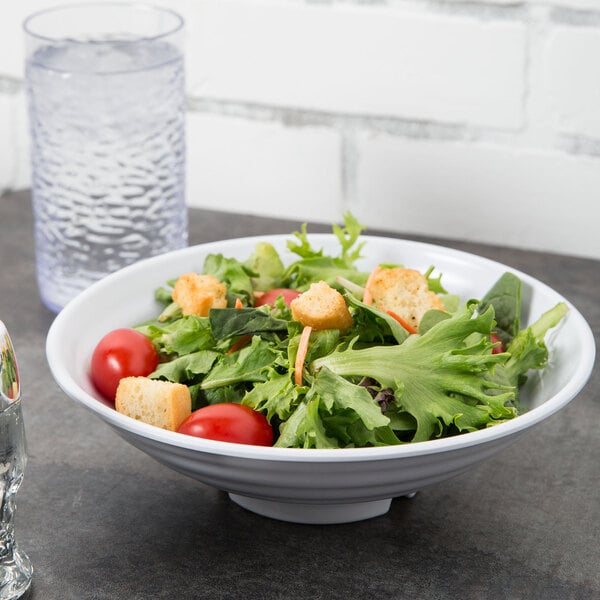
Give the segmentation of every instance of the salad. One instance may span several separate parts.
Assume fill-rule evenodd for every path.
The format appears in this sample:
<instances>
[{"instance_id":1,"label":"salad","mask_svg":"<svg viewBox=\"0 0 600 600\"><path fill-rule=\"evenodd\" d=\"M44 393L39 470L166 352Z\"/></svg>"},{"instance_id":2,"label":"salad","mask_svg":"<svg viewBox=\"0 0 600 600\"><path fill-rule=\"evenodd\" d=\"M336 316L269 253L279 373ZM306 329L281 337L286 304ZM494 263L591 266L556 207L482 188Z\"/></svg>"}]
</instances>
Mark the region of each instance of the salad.
<instances>
[{"instance_id":1,"label":"salad","mask_svg":"<svg viewBox=\"0 0 600 600\"><path fill-rule=\"evenodd\" d=\"M528 327L521 328L521 279L505 272L482 298L463 301L445 290L433 266L422 274L394 261L402 257L389 257L391 263L378 265L370 274L355 267L365 248L361 236L364 227L348 212L342 226L332 226L340 247L337 255L329 256L311 245L305 225L292 235L286 246L297 258L287 266L269 242L259 242L244 262L218 253L207 255L200 274L181 275L156 291L156 298L164 307L155 319L131 328L156 352L137 373L121 372L186 386L191 400L191 415L181 432L211 438L205 427L195 431L189 424L197 414L210 422L210 411L243 413L248 427L261 427L261 441L232 440L285 447L316 448L345 448L412 443L470 432L510 420L522 412L518 395L530 369L544 369L550 357L544 339L547 332L561 321L568 309L564 303L557 304ZM188 307L190 291L196 283L213 286L211 304L195 311ZM398 281L421 281L419 289L407 285L399 292ZM190 275L186 294L177 290Z\"/></svg>"}]
</instances>

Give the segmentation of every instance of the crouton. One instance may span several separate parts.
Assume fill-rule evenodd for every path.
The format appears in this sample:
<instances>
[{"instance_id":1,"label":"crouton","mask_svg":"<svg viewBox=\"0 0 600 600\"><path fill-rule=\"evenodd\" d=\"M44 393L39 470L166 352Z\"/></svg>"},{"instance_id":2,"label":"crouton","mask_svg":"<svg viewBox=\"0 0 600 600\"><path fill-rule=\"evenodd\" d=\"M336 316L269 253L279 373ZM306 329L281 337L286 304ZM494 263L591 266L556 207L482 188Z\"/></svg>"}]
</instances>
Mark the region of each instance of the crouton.
<instances>
[{"instance_id":1,"label":"crouton","mask_svg":"<svg viewBox=\"0 0 600 600\"><path fill-rule=\"evenodd\" d=\"M328 285L324 280L319 282L311 284L310 288L292 301L290 306L294 320L299 321L302 325L311 327L315 330L332 329L346 329L352 325L353 321L343 296L336 290Z\"/></svg>"},{"instance_id":2,"label":"crouton","mask_svg":"<svg viewBox=\"0 0 600 600\"><path fill-rule=\"evenodd\" d=\"M175 432L186 417L191 414L191 399L190 392L187 386L179 383L132 376L121 379L116 392L115 408L119 412L142 422Z\"/></svg>"},{"instance_id":3,"label":"crouton","mask_svg":"<svg viewBox=\"0 0 600 600\"><path fill-rule=\"evenodd\" d=\"M445 310L441 298L435 293L429 290L426 277L416 270L401 268L383 268L375 272L369 283L369 291L376 306L383 311L391 311L398 315L416 330L425 312L431 309Z\"/></svg>"},{"instance_id":4,"label":"crouton","mask_svg":"<svg viewBox=\"0 0 600 600\"><path fill-rule=\"evenodd\" d=\"M210 308L224 308L228 305L226 296L227 290L225 285L212 275L202 275L195 273L187 273L179 277L175 283L172 296L174 301L180 306L183 315L188 315L207 316L209 312Z\"/></svg>"}]
</instances>

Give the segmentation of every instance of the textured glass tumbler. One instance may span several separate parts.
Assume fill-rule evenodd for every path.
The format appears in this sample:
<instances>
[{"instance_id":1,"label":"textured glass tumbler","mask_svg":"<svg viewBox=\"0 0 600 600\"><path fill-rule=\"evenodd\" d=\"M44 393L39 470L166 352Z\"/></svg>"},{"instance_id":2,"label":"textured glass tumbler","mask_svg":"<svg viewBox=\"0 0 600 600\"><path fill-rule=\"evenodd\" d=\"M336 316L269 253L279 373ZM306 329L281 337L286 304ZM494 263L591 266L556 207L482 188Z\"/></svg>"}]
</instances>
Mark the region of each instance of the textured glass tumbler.
<instances>
[{"instance_id":1,"label":"textured glass tumbler","mask_svg":"<svg viewBox=\"0 0 600 600\"><path fill-rule=\"evenodd\" d=\"M21 597L29 589L32 578L32 566L26 554L18 548L15 538L13 520L15 509L15 500L17 491L22 481L26 462L26 444L20 397L18 370L11 342L4 325L0 320L0 600L11 600Z\"/></svg>"},{"instance_id":2,"label":"textured glass tumbler","mask_svg":"<svg viewBox=\"0 0 600 600\"><path fill-rule=\"evenodd\" d=\"M35 13L24 22L26 42L26 79L31 137L32 191L38 282L43 303L56 313L83 289L109 273L141 259L187 245L188 220L185 198L185 94L182 17L169 10L140 4L103 3L62 6Z\"/></svg>"}]
</instances>

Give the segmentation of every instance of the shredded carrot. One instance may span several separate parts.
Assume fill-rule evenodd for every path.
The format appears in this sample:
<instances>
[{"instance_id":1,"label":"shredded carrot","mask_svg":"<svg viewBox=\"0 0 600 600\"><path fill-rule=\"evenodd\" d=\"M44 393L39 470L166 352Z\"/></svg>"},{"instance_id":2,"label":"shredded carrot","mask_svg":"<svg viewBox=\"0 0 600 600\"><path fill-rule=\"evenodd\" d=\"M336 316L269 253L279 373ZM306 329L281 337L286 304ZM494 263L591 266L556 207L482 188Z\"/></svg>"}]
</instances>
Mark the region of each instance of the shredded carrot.
<instances>
[{"instance_id":1,"label":"shredded carrot","mask_svg":"<svg viewBox=\"0 0 600 600\"><path fill-rule=\"evenodd\" d=\"M296 356L294 378L296 385L302 385L304 362L307 355L310 335L312 331L312 326L305 326L302 331Z\"/></svg>"},{"instance_id":2,"label":"shredded carrot","mask_svg":"<svg viewBox=\"0 0 600 600\"><path fill-rule=\"evenodd\" d=\"M362 302L368 305L372 304L373 300L370 288L376 275L381 271L381 268L378 264L371 272L368 277L364 290L363 295Z\"/></svg>"},{"instance_id":3,"label":"shredded carrot","mask_svg":"<svg viewBox=\"0 0 600 600\"><path fill-rule=\"evenodd\" d=\"M418 332L416 328L405 320L405 319L393 311L387 309L386 313L396 320L399 324L411 334L415 334Z\"/></svg>"},{"instance_id":4,"label":"shredded carrot","mask_svg":"<svg viewBox=\"0 0 600 600\"><path fill-rule=\"evenodd\" d=\"M231 354L236 351L240 349L246 345L251 341L252 337L251 335L242 335L239 339L235 341L227 351L227 354Z\"/></svg>"},{"instance_id":5,"label":"shredded carrot","mask_svg":"<svg viewBox=\"0 0 600 600\"><path fill-rule=\"evenodd\" d=\"M248 335L242 335L239 339L235 341L227 351L227 354L231 354L244 346L251 340L252 336ZM239 309L243 308L243 304L239 297L235 300L235 308Z\"/></svg>"}]
</instances>

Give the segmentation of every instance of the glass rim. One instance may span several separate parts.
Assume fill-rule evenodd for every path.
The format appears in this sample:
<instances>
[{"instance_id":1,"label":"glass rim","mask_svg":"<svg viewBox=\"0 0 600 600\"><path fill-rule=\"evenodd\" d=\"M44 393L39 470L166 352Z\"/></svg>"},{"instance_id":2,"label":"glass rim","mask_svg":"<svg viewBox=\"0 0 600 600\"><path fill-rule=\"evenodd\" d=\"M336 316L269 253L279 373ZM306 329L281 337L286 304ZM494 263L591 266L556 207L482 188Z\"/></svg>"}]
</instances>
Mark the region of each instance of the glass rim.
<instances>
[{"instance_id":1,"label":"glass rim","mask_svg":"<svg viewBox=\"0 0 600 600\"><path fill-rule=\"evenodd\" d=\"M183 30L185 21L182 16L173 9L153 4L138 2L116 2L78 2L59 4L33 12L25 18L22 24L23 31L31 37L44 42L55 42L64 41L74 44L106 44L109 40L80 40L72 38L45 35L32 30L31 23L38 18L53 13L70 9L99 8L126 8L139 9L150 12L169 14L176 20L173 27L154 35L141 36L137 38L118 40L123 44L132 44L165 38ZM110 40L112 44L116 40Z\"/></svg>"}]
</instances>

